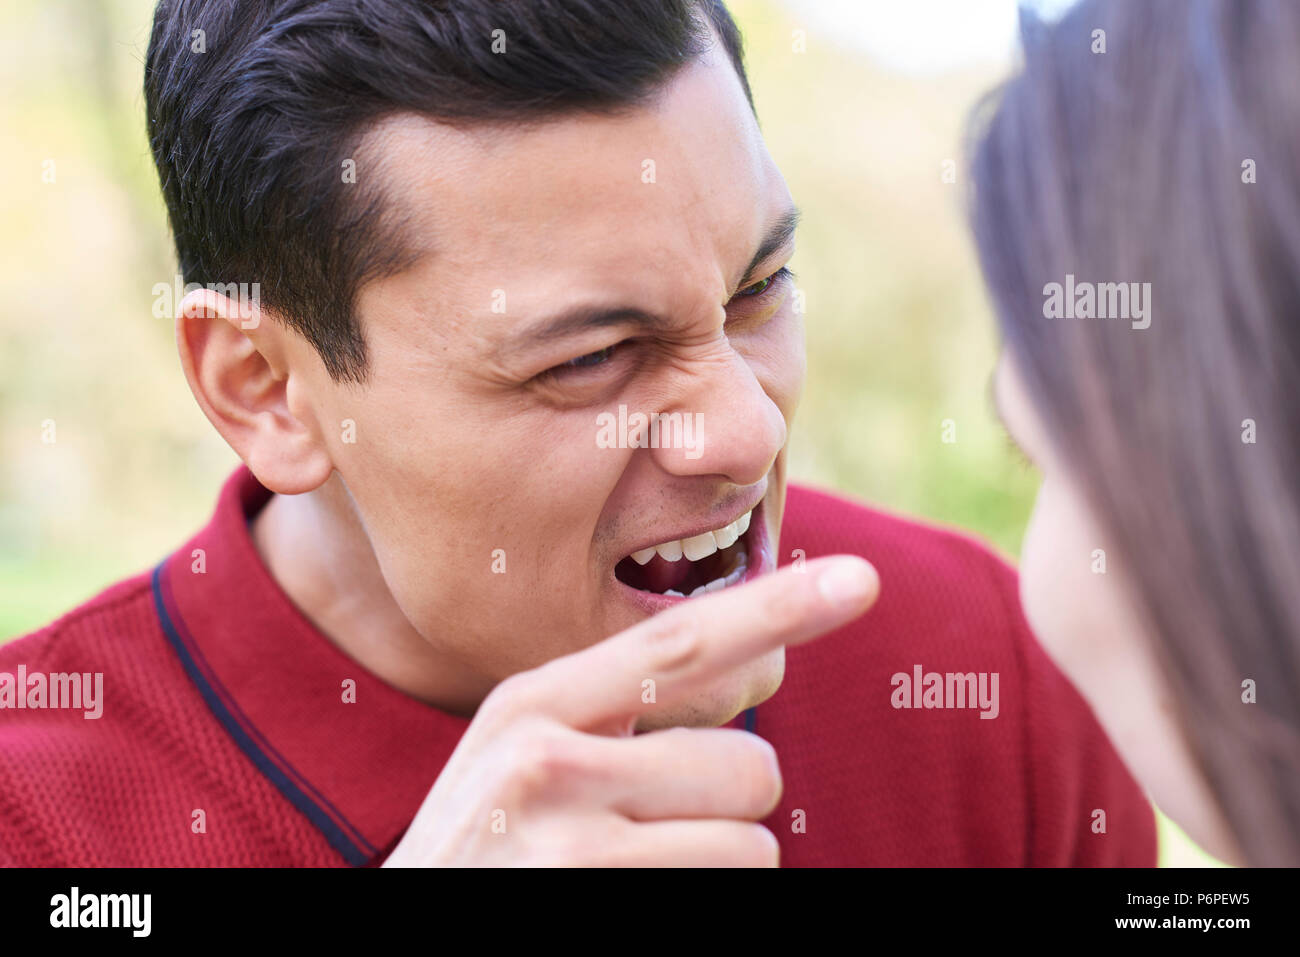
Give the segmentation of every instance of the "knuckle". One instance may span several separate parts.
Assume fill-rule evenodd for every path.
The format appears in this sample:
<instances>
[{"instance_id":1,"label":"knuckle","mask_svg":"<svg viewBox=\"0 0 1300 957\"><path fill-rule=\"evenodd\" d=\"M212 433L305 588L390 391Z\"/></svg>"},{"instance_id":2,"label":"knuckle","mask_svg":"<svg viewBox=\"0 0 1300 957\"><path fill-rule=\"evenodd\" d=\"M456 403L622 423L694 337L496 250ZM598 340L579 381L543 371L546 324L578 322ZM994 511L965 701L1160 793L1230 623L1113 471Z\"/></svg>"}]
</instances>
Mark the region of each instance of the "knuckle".
<instances>
[{"instance_id":1,"label":"knuckle","mask_svg":"<svg viewBox=\"0 0 1300 957\"><path fill-rule=\"evenodd\" d=\"M585 771L585 761L575 738L541 722L530 722L519 729L512 744L509 757L510 769L509 778L513 792L523 795L532 795L552 791L563 785L572 783L574 779Z\"/></svg>"},{"instance_id":2,"label":"knuckle","mask_svg":"<svg viewBox=\"0 0 1300 957\"><path fill-rule=\"evenodd\" d=\"M648 660L652 668L660 672L677 672L687 670L703 657L705 647L701 631L690 616L683 615L661 615L649 620L642 641L648 652Z\"/></svg>"},{"instance_id":3,"label":"knuckle","mask_svg":"<svg viewBox=\"0 0 1300 957\"><path fill-rule=\"evenodd\" d=\"M523 704L530 696L535 685L535 679L530 672L519 672L502 680L485 696L476 713L476 718L486 722L498 722L507 720L522 709Z\"/></svg>"},{"instance_id":4,"label":"knuckle","mask_svg":"<svg viewBox=\"0 0 1300 957\"><path fill-rule=\"evenodd\" d=\"M524 671L507 676L494 687L485 700L493 701L498 704L505 704L513 702L523 697L533 684L533 680L530 672Z\"/></svg>"}]
</instances>

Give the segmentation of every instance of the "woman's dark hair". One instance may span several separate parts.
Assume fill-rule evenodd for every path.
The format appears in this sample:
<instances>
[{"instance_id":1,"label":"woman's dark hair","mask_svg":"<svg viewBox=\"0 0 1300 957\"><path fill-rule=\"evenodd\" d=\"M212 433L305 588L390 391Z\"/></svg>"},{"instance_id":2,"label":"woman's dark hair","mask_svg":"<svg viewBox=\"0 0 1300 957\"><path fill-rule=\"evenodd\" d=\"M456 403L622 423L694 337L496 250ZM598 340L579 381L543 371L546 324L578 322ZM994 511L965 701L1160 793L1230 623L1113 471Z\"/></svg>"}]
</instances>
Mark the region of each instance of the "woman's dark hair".
<instances>
[{"instance_id":1,"label":"woman's dark hair","mask_svg":"<svg viewBox=\"0 0 1300 957\"><path fill-rule=\"evenodd\" d=\"M739 33L722 0L161 0L155 12L144 77L148 130L184 278L189 283L259 283L261 299L311 342L335 380L365 381L366 343L352 310L357 292L366 281L402 270L414 257L410 239L401 235L403 198L383 195L372 174L383 158L358 156L365 134L383 118L405 112L460 124L532 122L579 111L615 112L647 101L678 69L707 50L712 30L730 58L752 107ZM357 164L352 185L342 175L346 159Z\"/></svg>"},{"instance_id":2,"label":"woman's dark hair","mask_svg":"<svg viewBox=\"0 0 1300 957\"><path fill-rule=\"evenodd\" d=\"M983 268L1009 351L1055 448L1081 483L1109 541L1110 574L1124 575L1175 692L1192 750L1248 862L1259 865L1300 865L1300 404L1295 395L1300 378L1300 3L1288 0L1098 0L1080 4L1052 25L1024 15L1025 68L975 114L973 225ZM1045 318L1050 283L1066 284L1068 274L1078 283L1150 283L1149 319ZM1258 703L1242 701L1247 680L1257 686Z\"/></svg>"}]
</instances>

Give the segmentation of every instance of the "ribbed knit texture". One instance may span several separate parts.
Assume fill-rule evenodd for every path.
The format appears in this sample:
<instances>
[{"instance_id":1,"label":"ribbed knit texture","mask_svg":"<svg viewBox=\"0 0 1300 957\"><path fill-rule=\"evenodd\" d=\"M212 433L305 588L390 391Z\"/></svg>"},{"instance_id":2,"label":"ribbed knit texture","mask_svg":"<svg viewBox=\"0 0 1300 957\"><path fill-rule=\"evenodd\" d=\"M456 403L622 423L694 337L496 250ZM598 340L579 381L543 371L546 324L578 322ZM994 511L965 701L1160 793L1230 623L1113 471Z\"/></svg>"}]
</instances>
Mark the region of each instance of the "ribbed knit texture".
<instances>
[{"instance_id":1,"label":"ribbed knit texture","mask_svg":"<svg viewBox=\"0 0 1300 957\"><path fill-rule=\"evenodd\" d=\"M340 865L344 863L303 815L285 801L213 718L160 632L146 574L124 581L39 632L0 647L0 670L14 673L21 662L31 671L104 673L104 716L87 721L80 711L0 711L0 861L21 865L96 866L253 866ZM191 833L194 810L205 812L207 833Z\"/></svg>"},{"instance_id":2,"label":"ribbed knit texture","mask_svg":"<svg viewBox=\"0 0 1300 957\"><path fill-rule=\"evenodd\" d=\"M780 544L783 565L798 548L808 557L857 551L877 565L882 583L880 603L857 623L787 653L786 678L776 695L756 709L754 731L776 746L784 779L783 801L766 823L779 838L785 866L884 865L1155 865L1153 811L1103 736L1087 707L1034 642L1018 612L1014 571L972 538L888 516L826 493L791 487ZM0 671L104 673L104 716L87 721L80 711L0 709L0 863L12 865L148 865L341 866L346 860L314 824L262 773L210 709L161 628L147 572L116 585L44 629L0 647ZM978 710L917 710L892 708L890 677L920 664L927 671L1000 673L1000 716L981 721ZM375 847L387 849L396 838L377 821L411 819L424 777L394 791L384 816L370 807L388 793L383 780L365 781L367 802L338 800ZM224 614L239 616L246 597L227 591L212 597ZM334 743L323 730L312 763L330 762ZM1094 808L1106 811L1106 834L1091 832ZM196 808L206 814L206 834L191 830ZM275 727L259 727L271 747L277 742ZM239 508L228 488L221 508ZM339 655L322 635L322 654ZM254 638L275 643L275 632Z\"/></svg>"}]
</instances>

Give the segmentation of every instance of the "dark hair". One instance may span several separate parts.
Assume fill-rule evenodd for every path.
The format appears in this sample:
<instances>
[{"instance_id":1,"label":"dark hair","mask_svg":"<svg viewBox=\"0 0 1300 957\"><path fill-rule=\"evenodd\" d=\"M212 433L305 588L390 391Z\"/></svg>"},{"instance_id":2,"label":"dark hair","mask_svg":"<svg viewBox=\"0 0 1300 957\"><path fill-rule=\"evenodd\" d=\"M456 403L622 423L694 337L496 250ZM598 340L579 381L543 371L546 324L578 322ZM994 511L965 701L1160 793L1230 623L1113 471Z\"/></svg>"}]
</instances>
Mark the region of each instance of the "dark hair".
<instances>
[{"instance_id":1,"label":"dark hair","mask_svg":"<svg viewBox=\"0 0 1300 957\"><path fill-rule=\"evenodd\" d=\"M366 379L366 346L352 306L364 282L402 270L413 256L400 234L401 213L364 175L353 185L343 182L343 162L355 154L372 125L397 113L414 113L452 123L533 121L575 112L616 112L649 99L676 70L708 49L710 27L722 41L752 106L739 33L722 0L161 0L155 14L144 76L148 131L184 279L202 284L257 281L262 302L312 342L332 378L360 382ZM505 52L493 52L495 38L504 38Z\"/></svg>"},{"instance_id":2,"label":"dark hair","mask_svg":"<svg viewBox=\"0 0 1300 957\"><path fill-rule=\"evenodd\" d=\"M1292 0L1100 0L1082 3L1052 26L1024 18L1025 67L977 117L973 225L983 267L1008 348L1056 448L1080 482L1108 537L1110 573L1123 575L1156 644L1194 754L1249 863L1300 865L1300 401L1300 58L1300 6ZM1046 285L1069 275L1091 282L1151 282L1150 328L1114 319L1045 319ZM1258 704L1242 703L1244 680L1257 682Z\"/></svg>"}]
</instances>

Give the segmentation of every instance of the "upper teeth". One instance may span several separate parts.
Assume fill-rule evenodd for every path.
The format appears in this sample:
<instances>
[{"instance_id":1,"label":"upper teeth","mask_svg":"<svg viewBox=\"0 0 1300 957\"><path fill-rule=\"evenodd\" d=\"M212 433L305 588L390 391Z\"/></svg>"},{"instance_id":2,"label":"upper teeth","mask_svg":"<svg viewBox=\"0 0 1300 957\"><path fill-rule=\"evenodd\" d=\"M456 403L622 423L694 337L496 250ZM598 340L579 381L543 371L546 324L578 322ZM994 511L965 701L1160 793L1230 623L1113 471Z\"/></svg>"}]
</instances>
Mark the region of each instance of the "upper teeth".
<instances>
[{"instance_id":1,"label":"upper teeth","mask_svg":"<svg viewBox=\"0 0 1300 957\"><path fill-rule=\"evenodd\" d=\"M645 565L656 553L666 561L675 562L684 556L691 561L697 561L714 553L719 549L730 547L749 528L752 510L742 515L735 521L721 528L682 540L672 540L632 553L631 557L640 565Z\"/></svg>"}]
</instances>

